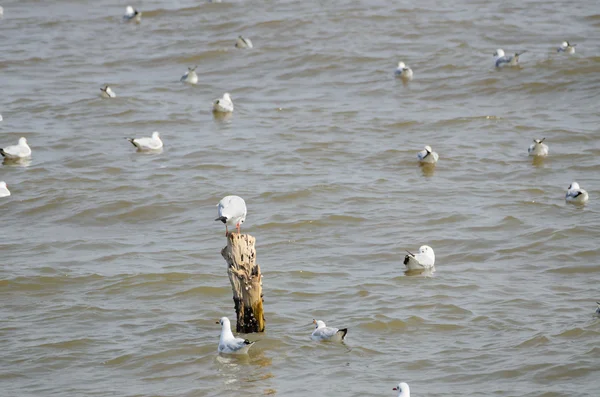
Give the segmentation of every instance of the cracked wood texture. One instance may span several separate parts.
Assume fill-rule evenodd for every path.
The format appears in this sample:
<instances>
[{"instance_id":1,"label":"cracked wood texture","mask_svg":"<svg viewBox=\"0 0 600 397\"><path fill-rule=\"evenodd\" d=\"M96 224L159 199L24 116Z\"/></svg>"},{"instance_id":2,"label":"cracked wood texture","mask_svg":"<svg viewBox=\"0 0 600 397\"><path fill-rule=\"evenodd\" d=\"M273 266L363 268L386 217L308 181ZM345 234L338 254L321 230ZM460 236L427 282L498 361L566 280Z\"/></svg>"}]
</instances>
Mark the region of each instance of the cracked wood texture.
<instances>
[{"instance_id":1,"label":"cracked wood texture","mask_svg":"<svg viewBox=\"0 0 600 397\"><path fill-rule=\"evenodd\" d=\"M242 333L248 333L263 332L265 328L265 322L263 308L262 277L260 268L256 261L255 238L247 234L241 234L233 232L227 236L227 246L222 249L221 254L226 261L228 266L227 272L229 277L232 288L234 304L237 317L236 331Z\"/></svg>"}]
</instances>

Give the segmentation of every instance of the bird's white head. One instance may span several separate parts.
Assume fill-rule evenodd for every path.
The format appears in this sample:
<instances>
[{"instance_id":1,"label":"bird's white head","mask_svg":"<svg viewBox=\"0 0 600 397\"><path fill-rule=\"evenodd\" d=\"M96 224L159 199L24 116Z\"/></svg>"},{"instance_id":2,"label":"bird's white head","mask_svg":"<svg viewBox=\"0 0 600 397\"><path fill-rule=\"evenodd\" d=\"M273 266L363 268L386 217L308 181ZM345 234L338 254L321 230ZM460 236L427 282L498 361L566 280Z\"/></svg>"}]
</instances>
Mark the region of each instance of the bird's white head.
<instances>
[{"instance_id":1,"label":"bird's white head","mask_svg":"<svg viewBox=\"0 0 600 397\"><path fill-rule=\"evenodd\" d=\"M134 14L134 10L132 6L128 6L127 5L125 14L130 15L130 14Z\"/></svg>"},{"instance_id":2,"label":"bird's white head","mask_svg":"<svg viewBox=\"0 0 600 397\"><path fill-rule=\"evenodd\" d=\"M326 327L326 325L323 321L319 320L317 320L313 319L313 324L315 324L315 328L322 328Z\"/></svg>"},{"instance_id":3,"label":"bird's white head","mask_svg":"<svg viewBox=\"0 0 600 397\"><path fill-rule=\"evenodd\" d=\"M231 101L231 98L229 93L225 93L223 96L223 99L230 101Z\"/></svg>"},{"instance_id":4,"label":"bird's white head","mask_svg":"<svg viewBox=\"0 0 600 397\"><path fill-rule=\"evenodd\" d=\"M21 137L18 142L18 144L22 146L27 145L27 141L25 137Z\"/></svg>"},{"instance_id":5,"label":"bird's white head","mask_svg":"<svg viewBox=\"0 0 600 397\"><path fill-rule=\"evenodd\" d=\"M229 327L230 325L230 320L226 317L222 317L219 322L220 325L223 326Z\"/></svg>"},{"instance_id":6,"label":"bird's white head","mask_svg":"<svg viewBox=\"0 0 600 397\"><path fill-rule=\"evenodd\" d=\"M428 145L424 147L424 149L426 152L431 153L432 151L432 150L431 146Z\"/></svg>"},{"instance_id":7,"label":"bird's white head","mask_svg":"<svg viewBox=\"0 0 600 397\"><path fill-rule=\"evenodd\" d=\"M561 45L561 47L565 48L569 46L569 42L567 41L563 41Z\"/></svg>"},{"instance_id":8,"label":"bird's white head","mask_svg":"<svg viewBox=\"0 0 600 397\"><path fill-rule=\"evenodd\" d=\"M573 182L569 185L568 190L576 189L580 189L580 187L578 183L577 182Z\"/></svg>"},{"instance_id":9,"label":"bird's white head","mask_svg":"<svg viewBox=\"0 0 600 397\"><path fill-rule=\"evenodd\" d=\"M419 252L422 254L424 254L432 258L435 258L435 255L433 250L430 246L424 245L419 248Z\"/></svg>"},{"instance_id":10,"label":"bird's white head","mask_svg":"<svg viewBox=\"0 0 600 397\"><path fill-rule=\"evenodd\" d=\"M155 139L159 138L159 134L160 135L158 131L154 131L152 134L152 138Z\"/></svg>"},{"instance_id":11,"label":"bird's white head","mask_svg":"<svg viewBox=\"0 0 600 397\"><path fill-rule=\"evenodd\" d=\"M408 384L404 382L402 382L398 384L397 387L393 388L393 390L397 390L398 392L398 396L406 397L410 397L410 389Z\"/></svg>"},{"instance_id":12,"label":"bird's white head","mask_svg":"<svg viewBox=\"0 0 600 397\"><path fill-rule=\"evenodd\" d=\"M505 56L505 54L503 50L501 49L497 49L493 55L495 57L499 58Z\"/></svg>"},{"instance_id":13,"label":"bird's white head","mask_svg":"<svg viewBox=\"0 0 600 397\"><path fill-rule=\"evenodd\" d=\"M404 62L399 62L398 65L398 69L402 69L406 68L406 66Z\"/></svg>"}]
</instances>

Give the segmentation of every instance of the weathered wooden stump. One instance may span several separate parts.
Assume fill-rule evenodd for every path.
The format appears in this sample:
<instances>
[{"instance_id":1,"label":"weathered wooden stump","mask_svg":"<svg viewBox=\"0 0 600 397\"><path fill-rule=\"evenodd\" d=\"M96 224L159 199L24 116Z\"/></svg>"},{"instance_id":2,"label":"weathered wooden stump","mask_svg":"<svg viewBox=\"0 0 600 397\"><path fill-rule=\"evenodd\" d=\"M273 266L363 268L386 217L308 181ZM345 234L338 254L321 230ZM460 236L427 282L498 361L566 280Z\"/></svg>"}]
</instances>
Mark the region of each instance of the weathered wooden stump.
<instances>
[{"instance_id":1,"label":"weathered wooden stump","mask_svg":"<svg viewBox=\"0 0 600 397\"><path fill-rule=\"evenodd\" d=\"M226 261L228 266L228 274L232 288L234 304L237 317L236 331L243 333L263 332L265 328L265 323L263 307L262 278L260 268L256 261L255 238L247 234L241 234L233 232L228 234L227 239L227 246L222 249L221 254Z\"/></svg>"}]
</instances>

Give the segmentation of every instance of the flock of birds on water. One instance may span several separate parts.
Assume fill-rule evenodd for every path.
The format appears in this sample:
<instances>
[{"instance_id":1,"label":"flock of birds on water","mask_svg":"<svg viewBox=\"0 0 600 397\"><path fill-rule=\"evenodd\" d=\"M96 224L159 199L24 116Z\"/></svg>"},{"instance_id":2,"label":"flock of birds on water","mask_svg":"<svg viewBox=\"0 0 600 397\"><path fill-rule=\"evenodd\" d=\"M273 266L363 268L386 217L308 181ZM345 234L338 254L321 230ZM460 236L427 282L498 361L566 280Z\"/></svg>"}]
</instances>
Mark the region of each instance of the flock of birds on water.
<instances>
[{"instance_id":1,"label":"flock of birds on water","mask_svg":"<svg viewBox=\"0 0 600 397\"><path fill-rule=\"evenodd\" d=\"M246 204L243 198L234 195L224 197L218 204L218 217L214 220L224 222L226 229L225 235L229 236L229 228L235 227L239 234L241 225L245 222L247 211ZM257 342L233 336L230 321L227 317L223 317L216 323L221 325L221 330L218 353L229 354L247 354L249 349ZM424 272L434 270L435 256L433 249L427 245L422 245L416 254L408 252L403 262L408 271ZM321 320L313 320L315 328L311 335L311 340L318 341L343 342L349 329L329 327ZM6 162L17 162L30 159L32 152L25 137L21 137L16 145L0 148L0 153ZM155 131L150 137L126 138L139 152L160 151L164 148L159 132ZM527 51L507 55L501 48L493 52L495 68L519 66L519 57ZM566 202L576 204L585 204L589 198L587 191L581 188L576 181L568 186L565 198ZM213 102L213 113L229 114L235 110L230 93L224 93L222 97ZM418 162L426 166L435 166L440 156L427 144L417 155ZM548 146L544 143L545 138L535 139L528 149L528 155L540 158L547 156L549 152ZM399 62L394 74L404 82L412 81L414 75L412 69L403 62ZM122 21L141 23L142 12L128 5ZM198 84L197 65L190 68L179 80L187 84ZM558 53L574 54L576 45L565 41L556 49ZM407 383L402 382L392 389L398 391L398 397L410 397L410 389ZM239 36L234 47L251 49L253 45L250 39ZM100 88L102 98L116 98L116 94L108 84ZM7 197L11 195L5 182L0 180L0 197ZM596 315L600 316L600 302L597 303ZM5 11L0 6L0 17ZM0 114L0 121L4 120Z\"/></svg>"}]
</instances>

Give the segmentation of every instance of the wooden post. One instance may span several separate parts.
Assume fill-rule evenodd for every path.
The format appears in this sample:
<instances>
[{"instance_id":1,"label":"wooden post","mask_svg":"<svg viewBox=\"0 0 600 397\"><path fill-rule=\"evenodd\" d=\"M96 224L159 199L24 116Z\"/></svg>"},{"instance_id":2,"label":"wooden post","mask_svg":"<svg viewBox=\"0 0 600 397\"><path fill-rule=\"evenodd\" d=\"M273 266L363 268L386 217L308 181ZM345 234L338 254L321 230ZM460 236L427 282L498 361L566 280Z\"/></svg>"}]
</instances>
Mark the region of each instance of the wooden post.
<instances>
[{"instance_id":1,"label":"wooden post","mask_svg":"<svg viewBox=\"0 0 600 397\"><path fill-rule=\"evenodd\" d=\"M247 333L263 332L265 328L265 322L263 308L262 279L260 268L256 261L255 238L247 234L242 234L231 232L227 237L227 246L222 249L221 254L226 261L228 266L227 272L231 283L235 308L237 319L236 332Z\"/></svg>"}]
</instances>

